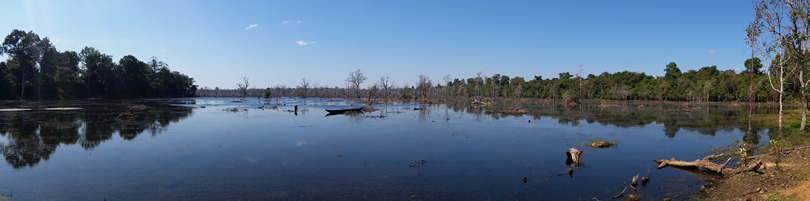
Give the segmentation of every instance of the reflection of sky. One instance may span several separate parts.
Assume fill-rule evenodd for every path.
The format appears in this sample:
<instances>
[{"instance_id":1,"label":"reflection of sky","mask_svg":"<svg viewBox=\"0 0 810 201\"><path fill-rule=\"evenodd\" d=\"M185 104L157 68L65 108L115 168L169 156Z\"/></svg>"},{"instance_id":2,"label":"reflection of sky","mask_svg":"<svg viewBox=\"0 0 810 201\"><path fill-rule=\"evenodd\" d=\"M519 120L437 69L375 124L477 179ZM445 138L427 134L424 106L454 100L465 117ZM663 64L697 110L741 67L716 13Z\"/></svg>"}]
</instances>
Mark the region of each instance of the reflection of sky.
<instances>
[{"instance_id":1,"label":"reflection of sky","mask_svg":"<svg viewBox=\"0 0 810 201\"><path fill-rule=\"evenodd\" d=\"M207 107L195 109L193 116L173 124L162 134L156 137L137 136L129 142L116 135L90 151L74 145L63 145L47 160L34 167L14 170L8 165L0 166L4 181L0 186L0 194L13 189L16 198L23 200L58 199L78 200L101 196L113 199L143 199L147 200L176 199L327 199L337 197L377 200L409 197L411 192L423 199L434 200L516 199L513 193L520 191L521 199L572 200L581 196L606 198L620 192L623 186L619 181L628 181L633 175L650 171L652 180L640 193L650 198L687 189L696 190L695 180L686 173L670 169L657 170L651 160L672 158L690 160L701 158L706 150L715 146L725 146L744 134L738 131L720 131L713 136L700 134L696 131L681 129L673 139L663 134L664 124L654 124L627 128L583 122L577 126L561 124L554 118L535 118L530 116L494 118L447 110L442 106L428 106L429 112L413 110L414 105L382 107L379 111L364 113L361 121L342 115L325 117L324 108L347 103L319 103L314 100L296 102L308 111L297 116L290 112L294 104L280 105L278 110L256 109L261 103L235 103L225 99L199 99L196 103ZM583 166L575 169L573 178L555 175L567 169L564 153L570 146L584 150ZM616 140L619 146L608 149L595 149L584 147L589 139ZM688 179L687 183L677 184L667 183L662 179ZM234 107L249 109L247 113L222 111ZM416 167L408 166L414 160L425 160L427 164ZM519 180L528 176L528 184Z\"/></svg>"}]
</instances>

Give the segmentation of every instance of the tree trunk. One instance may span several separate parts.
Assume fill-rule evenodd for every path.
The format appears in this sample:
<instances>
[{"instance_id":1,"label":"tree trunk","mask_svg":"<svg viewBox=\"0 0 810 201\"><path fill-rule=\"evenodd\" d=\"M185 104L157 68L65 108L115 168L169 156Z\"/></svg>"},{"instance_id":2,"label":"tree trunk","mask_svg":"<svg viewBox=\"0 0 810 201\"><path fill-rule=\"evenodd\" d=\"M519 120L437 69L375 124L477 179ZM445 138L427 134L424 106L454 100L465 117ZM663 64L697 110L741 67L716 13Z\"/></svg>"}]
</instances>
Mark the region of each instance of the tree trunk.
<instances>
[{"instance_id":1,"label":"tree trunk","mask_svg":"<svg viewBox=\"0 0 810 201\"><path fill-rule=\"evenodd\" d=\"M807 108L807 100L805 94L806 85L803 79L803 71L804 67L800 67L802 68L799 71L799 80L801 93L802 109L801 115L800 132L803 133L805 132Z\"/></svg>"},{"instance_id":2,"label":"tree trunk","mask_svg":"<svg viewBox=\"0 0 810 201\"><path fill-rule=\"evenodd\" d=\"M37 97L40 101L41 99L41 89L42 75L42 71L40 68L40 72L38 74L38 78L37 83L38 81L37 93Z\"/></svg>"},{"instance_id":3,"label":"tree trunk","mask_svg":"<svg viewBox=\"0 0 810 201\"><path fill-rule=\"evenodd\" d=\"M664 168L668 166L677 167L691 167L698 168L704 170L709 170L713 172L716 172L720 175L726 177L749 171L753 171L758 169L762 166L762 162L760 161L755 162L747 167L743 169L733 169L726 167L730 160L729 158L724 164L717 164L710 161L719 158L723 156L721 153L717 155L713 155L707 156L702 159L693 161L684 161L672 159L652 160L660 165L656 168L658 169Z\"/></svg>"},{"instance_id":4,"label":"tree trunk","mask_svg":"<svg viewBox=\"0 0 810 201\"><path fill-rule=\"evenodd\" d=\"M26 73L25 69L21 69L21 75L22 73L21 80L21 97L19 97L25 99L24 95L25 91L25 83Z\"/></svg>"}]
</instances>

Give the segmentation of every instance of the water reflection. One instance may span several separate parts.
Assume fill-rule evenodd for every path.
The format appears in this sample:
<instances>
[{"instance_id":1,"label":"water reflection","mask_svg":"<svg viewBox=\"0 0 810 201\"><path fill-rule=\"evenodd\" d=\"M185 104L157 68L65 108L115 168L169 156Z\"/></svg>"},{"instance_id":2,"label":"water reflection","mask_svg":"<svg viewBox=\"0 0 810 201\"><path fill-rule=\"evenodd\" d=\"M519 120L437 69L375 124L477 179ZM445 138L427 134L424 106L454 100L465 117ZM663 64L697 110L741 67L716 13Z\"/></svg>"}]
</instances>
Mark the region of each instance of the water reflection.
<instances>
[{"instance_id":1,"label":"water reflection","mask_svg":"<svg viewBox=\"0 0 810 201\"><path fill-rule=\"evenodd\" d=\"M178 122L188 117L192 112L192 108L184 107L170 106L166 103L157 102L139 103L105 103L101 105L77 102L59 102L55 103L43 102L40 107L45 108L55 104L62 106L67 104L73 107L82 107L82 110L62 111L56 111L36 110L0 113L0 136L7 136L6 143L0 143L0 151L8 163L14 168L34 167L42 160L48 160L59 145L71 145L78 144L85 149L92 149L111 138L117 132L122 139L131 140L144 133L148 133L154 136L167 130L170 123ZM126 106L135 104L149 104L149 109L133 112L134 117L130 119L116 119L118 113L126 110Z\"/></svg>"},{"instance_id":2,"label":"water reflection","mask_svg":"<svg viewBox=\"0 0 810 201\"><path fill-rule=\"evenodd\" d=\"M69 195L65 200L81 200L103 196L110 198L148 200L198 200L215 199L248 200L326 200L338 197L348 200L473 200L480 199L575 200L582 197L609 198L623 189L621 183L636 174L649 175L656 177L639 193L652 200L668 193L696 192L698 187L690 174L671 169L656 170L650 159L664 158L693 159L712 147L725 146L742 136L736 129L747 126L742 108L667 104L656 105L588 103L571 107L551 102L525 103L501 103L485 107L470 107L467 103L427 105L409 104L373 106L375 110L355 114L324 117L325 109L355 107L352 102L312 99L271 99L202 98L182 101L146 101L125 103L94 101L75 106L85 110L43 112L39 110L0 113L0 150L10 166L0 171L5 182L0 182L0 194L12 190L33 200L47 200ZM620 146L608 149L592 149L584 143L593 138L603 138L620 142ZM130 121L113 118L130 106L143 103L151 109L136 112ZM563 163L564 151L574 147L586 152L579 163ZM772 131L759 127L747 141L757 141ZM664 183L664 179L689 181L689 183ZM159 138L144 140L143 136L162 134ZM770 113L764 106L759 113ZM295 116L295 105L299 106L299 114Z\"/></svg>"},{"instance_id":3,"label":"water reflection","mask_svg":"<svg viewBox=\"0 0 810 201\"><path fill-rule=\"evenodd\" d=\"M606 103L600 102L584 103L571 107L554 102L524 103L500 102L488 107L474 107L465 102L446 104L453 112L465 112L473 115L479 120L483 114L488 114L491 118L496 119L507 117L521 117L525 115L530 115L536 120L540 120L544 117L549 117L557 120L557 123L577 127L582 123L606 125L623 128L638 127L654 124L662 124L664 133L669 138L674 138L681 130L692 131L705 135L713 136L720 131L730 132L735 130L748 131L748 125L746 121L747 113L743 108L728 104L708 104L670 103L620 102ZM758 142L759 134L771 131L765 125L753 125L754 141ZM753 114L774 114L774 108L766 106L757 106ZM527 113L514 112L513 108L527 108Z\"/></svg>"}]
</instances>

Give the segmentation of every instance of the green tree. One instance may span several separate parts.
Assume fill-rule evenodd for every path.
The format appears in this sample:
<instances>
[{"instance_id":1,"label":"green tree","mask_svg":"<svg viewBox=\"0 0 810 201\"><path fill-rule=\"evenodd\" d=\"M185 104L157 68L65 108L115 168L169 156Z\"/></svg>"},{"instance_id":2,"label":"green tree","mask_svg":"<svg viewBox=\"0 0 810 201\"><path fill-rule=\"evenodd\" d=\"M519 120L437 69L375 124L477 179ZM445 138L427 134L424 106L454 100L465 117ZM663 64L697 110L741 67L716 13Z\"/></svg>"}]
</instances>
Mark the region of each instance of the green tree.
<instances>
[{"instance_id":1,"label":"green tree","mask_svg":"<svg viewBox=\"0 0 810 201\"><path fill-rule=\"evenodd\" d=\"M148 97L148 92L152 91L148 77L153 73L147 64L139 60L135 57L131 55L128 55L121 58L118 63L119 68L116 72L120 73L119 85L119 89L122 93L122 97Z\"/></svg>"},{"instance_id":2,"label":"green tree","mask_svg":"<svg viewBox=\"0 0 810 201\"><path fill-rule=\"evenodd\" d=\"M40 43L41 60L40 58L39 64L40 70L38 74L38 87L37 93L39 98L50 99L57 99L58 90L54 79L57 69L61 62L61 53L58 51L56 49L47 37L44 37Z\"/></svg>"},{"instance_id":3,"label":"green tree","mask_svg":"<svg viewBox=\"0 0 810 201\"><path fill-rule=\"evenodd\" d=\"M27 32L27 33L21 30L15 29L8 35L6 37L2 45L2 53L7 54L13 59L17 60L19 62L19 66L17 69L20 82L20 97L25 98L25 90L28 84L27 79L34 73L36 73L36 65L40 58L40 53L39 44L40 40L39 36L31 31Z\"/></svg>"},{"instance_id":4,"label":"green tree","mask_svg":"<svg viewBox=\"0 0 810 201\"><path fill-rule=\"evenodd\" d=\"M61 58L60 63L55 76L54 77L54 82L56 83L58 96L60 99L64 99L77 98L81 96L78 93L81 88L80 85L82 81L79 76L79 63L82 61L78 54L74 51L65 51L61 53Z\"/></svg>"},{"instance_id":5,"label":"green tree","mask_svg":"<svg viewBox=\"0 0 810 201\"><path fill-rule=\"evenodd\" d=\"M13 96L12 85L11 81L9 77L11 76L7 65L6 62L0 62L0 99L11 99Z\"/></svg>"},{"instance_id":6,"label":"green tree","mask_svg":"<svg viewBox=\"0 0 810 201\"><path fill-rule=\"evenodd\" d=\"M756 57L748 59L747 59L744 64L744 65L746 69L741 72L742 73L747 73L751 71L752 68L754 73L755 74L760 74L762 73L760 69L763 67L763 66L760 59Z\"/></svg>"}]
</instances>

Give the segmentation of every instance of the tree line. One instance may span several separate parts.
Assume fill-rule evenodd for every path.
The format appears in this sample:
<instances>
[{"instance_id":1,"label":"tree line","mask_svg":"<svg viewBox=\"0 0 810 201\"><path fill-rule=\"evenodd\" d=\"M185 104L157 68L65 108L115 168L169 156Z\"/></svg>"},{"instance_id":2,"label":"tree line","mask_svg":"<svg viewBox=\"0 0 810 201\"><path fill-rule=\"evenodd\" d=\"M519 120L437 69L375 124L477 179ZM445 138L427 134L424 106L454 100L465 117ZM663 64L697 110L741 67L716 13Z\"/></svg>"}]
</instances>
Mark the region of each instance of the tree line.
<instances>
[{"instance_id":1,"label":"tree line","mask_svg":"<svg viewBox=\"0 0 810 201\"><path fill-rule=\"evenodd\" d=\"M92 47L85 47L80 52L70 51L58 51L48 37L42 38L32 31L27 32L16 29L6 36L0 48L0 55L8 55L8 60L0 62L0 99L25 99L32 100L55 99L108 98L193 97L197 89L193 78L179 72L170 70L168 64L153 57L148 61L142 61L131 55L124 56L116 63L111 55L104 54Z\"/></svg>"},{"instance_id":2,"label":"tree line","mask_svg":"<svg viewBox=\"0 0 810 201\"><path fill-rule=\"evenodd\" d=\"M344 86L311 86L310 81L304 78L298 86L279 85L263 89L245 87L250 85L247 77L243 78L244 83L237 83L238 89L203 88L197 93L202 96L297 97L384 98L389 99L429 99L438 100L464 98L512 98L567 99L630 100L691 101L712 102L742 102L748 100L749 76L754 76L753 83L755 87L755 100L759 102L776 101L778 94L771 89L767 81L768 77L759 58L752 58L740 63L747 68L739 73L732 70L718 70L717 66L708 66L695 70L682 71L674 61L662 66L665 76L654 76L643 73L625 71L613 73L604 72L598 75L590 74L586 76L576 75L567 72L559 73L557 77L547 78L537 75L530 79L518 76L513 77L499 74L488 76L479 72L475 77L450 79L449 74L438 82L425 75L420 75L413 86L406 84L399 86L389 80L388 76L383 76L364 88L360 87L367 79L361 70L351 71ZM801 94L798 85L787 85L785 94L787 99L798 100Z\"/></svg>"}]
</instances>

